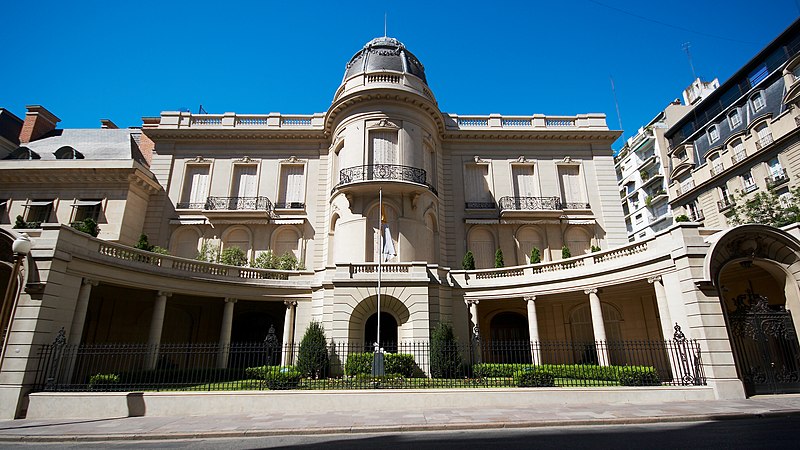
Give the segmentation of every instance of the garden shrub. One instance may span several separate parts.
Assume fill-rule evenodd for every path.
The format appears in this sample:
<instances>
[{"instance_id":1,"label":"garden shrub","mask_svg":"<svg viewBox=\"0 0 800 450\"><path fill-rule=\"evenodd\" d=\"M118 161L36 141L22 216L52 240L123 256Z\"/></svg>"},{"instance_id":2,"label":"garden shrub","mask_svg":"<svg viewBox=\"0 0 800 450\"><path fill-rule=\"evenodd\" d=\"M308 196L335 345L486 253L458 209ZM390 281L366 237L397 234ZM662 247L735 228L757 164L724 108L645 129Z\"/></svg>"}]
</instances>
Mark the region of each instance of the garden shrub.
<instances>
[{"instance_id":1,"label":"garden shrub","mask_svg":"<svg viewBox=\"0 0 800 450\"><path fill-rule=\"evenodd\" d=\"M277 268L281 270L296 270L298 267L298 261L294 254L290 251L288 251L278 258L277 264Z\"/></svg>"},{"instance_id":2,"label":"garden shrub","mask_svg":"<svg viewBox=\"0 0 800 450\"><path fill-rule=\"evenodd\" d=\"M224 249L221 253L219 259L222 264L230 265L235 266L245 266L248 262L246 254L240 247L236 246L232 246Z\"/></svg>"},{"instance_id":3,"label":"garden shrub","mask_svg":"<svg viewBox=\"0 0 800 450\"><path fill-rule=\"evenodd\" d=\"M625 386L659 386L661 383L657 373L653 367L640 367L635 366L631 367L623 367L619 376L619 384Z\"/></svg>"},{"instance_id":4,"label":"garden shrub","mask_svg":"<svg viewBox=\"0 0 800 450\"><path fill-rule=\"evenodd\" d=\"M519 387L551 387L555 385L553 374L546 370L534 367L530 367L514 372L513 377L515 385Z\"/></svg>"},{"instance_id":5,"label":"garden shrub","mask_svg":"<svg viewBox=\"0 0 800 450\"><path fill-rule=\"evenodd\" d=\"M100 231L100 229L96 221L90 218L86 218L83 221L74 223L71 226L75 229L82 232L90 235L94 237L97 237Z\"/></svg>"},{"instance_id":6,"label":"garden shrub","mask_svg":"<svg viewBox=\"0 0 800 450\"><path fill-rule=\"evenodd\" d=\"M385 373L403 377L410 377L414 376L417 366L413 354L384 353L385 358L384 363ZM374 354L369 352L363 353L355 353L349 354L345 366L345 374L349 376L358 376L371 375Z\"/></svg>"},{"instance_id":7,"label":"garden shrub","mask_svg":"<svg viewBox=\"0 0 800 450\"><path fill-rule=\"evenodd\" d=\"M274 269L278 266L278 262L277 258L271 250L267 250L267 251L260 253L253 263L253 267L264 269Z\"/></svg>"},{"instance_id":8,"label":"garden shrub","mask_svg":"<svg viewBox=\"0 0 800 450\"><path fill-rule=\"evenodd\" d=\"M533 247L531 251L530 259L530 263L532 264L536 264L541 262L541 256L540 251L537 247Z\"/></svg>"},{"instance_id":9,"label":"garden shrub","mask_svg":"<svg viewBox=\"0 0 800 450\"><path fill-rule=\"evenodd\" d=\"M318 379L327 377L329 366L330 364L326 339L323 327L319 322L312 321L309 325L300 344L297 359L297 368L304 377Z\"/></svg>"},{"instance_id":10,"label":"garden shrub","mask_svg":"<svg viewBox=\"0 0 800 450\"><path fill-rule=\"evenodd\" d=\"M495 268L500 268L504 267L504 262L503 253L502 251L499 247L496 251L495 256Z\"/></svg>"},{"instance_id":11,"label":"garden shrub","mask_svg":"<svg viewBox=\"0 0 800 450\"><path fill-rule=\"evenodd\" d=\"M261 366L257 367L250 367L245 369L245 373L248 378L255 379L265 380L268 388L272 390L287 389L292 389L297 387L302 376L299 370L292 366Z\"/></svg>"},{"instance_id":12,"label":"garden shrub","mask_svg":"<svg viewBox=\"0 0 800 450\"><path fill-rule=\"evenodd\" d=\"M453 378L461 375L462 363L462 359L454 333L451 324L444 322L440 322L431 332L430 356L431 376L435 378Z\"/></svg>"},{"instance_id":13,"label":"garden shrub","mask_svg":"<svg viewBox=\"0 0 800 450\"><path fill-rule=\"evenodd\" d=\"M688 216L684 214L683 214L675 217L674 221L677 222L689 222L690 220Z\"/></svg>"},{"instance_id":14,"label":"garden shrub","mask_svg":"<svg viewBox=\"0 0 800 450\"><path fill-rule=\"evenodd\" d=\"M114 386L120 382L120 375L112 373L104 374L98 374L100 373L93 375L89 378L89 385L91 390L112 390Z\"/></svg>"},{"instance_id":15,"label":"garden shrub","mask_svg":"<svg viewBox=\"0 0 800 450\"><path fill-rule=\"evenodd\" d=\"M467 251L463 259L462 264L462 268L465 270L475 270L475 262L473 253L471 251Z\"/></svg>"},{"instance_id":16,"label":"garden shrub","mask_svg":"<svg viewBox=\"0 0 800 450\"><path fill-rule=\"evenodd\" d=\"M566 259L571 257L571 252L569 248L565 245L563 246L562 247L562 259Z\"/></svg>"}]
</instances>

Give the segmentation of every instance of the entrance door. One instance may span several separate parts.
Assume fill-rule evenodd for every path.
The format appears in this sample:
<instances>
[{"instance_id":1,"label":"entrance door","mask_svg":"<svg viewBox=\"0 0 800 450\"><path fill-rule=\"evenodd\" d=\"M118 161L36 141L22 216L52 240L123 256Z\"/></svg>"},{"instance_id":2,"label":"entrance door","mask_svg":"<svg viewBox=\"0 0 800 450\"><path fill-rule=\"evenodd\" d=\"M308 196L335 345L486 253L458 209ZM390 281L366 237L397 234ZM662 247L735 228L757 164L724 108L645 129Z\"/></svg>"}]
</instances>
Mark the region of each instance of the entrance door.
<instances>
[{"instance_id":1,"label":"entrance door","mask_svg":"<svg viewBox=\"0 0 800 450\"><path fill-rule=\"evenodd\" d=\"M735 298L735 310L729 314L732 343L737 356L738 368L748 395L800 392L800 348L790 313L781 305L769 305L767 298L749 291Z\"/></svg>"},{"instance_id":2,"label":"entrance door","mask_svg":"<svg viewBox=\"0 0 800 450\"><path fill-rule=\"evenodd\" d=\"M380 319L380 345L385 351L393 353L397 352L398 332L398 326L396 320L391 314L385 312L381 312ZM367 321L365 325L365 351L370 352L374 350L373 344L377 341L377 324L378 314L374 313Z\"/></svg>"}]
</instances>

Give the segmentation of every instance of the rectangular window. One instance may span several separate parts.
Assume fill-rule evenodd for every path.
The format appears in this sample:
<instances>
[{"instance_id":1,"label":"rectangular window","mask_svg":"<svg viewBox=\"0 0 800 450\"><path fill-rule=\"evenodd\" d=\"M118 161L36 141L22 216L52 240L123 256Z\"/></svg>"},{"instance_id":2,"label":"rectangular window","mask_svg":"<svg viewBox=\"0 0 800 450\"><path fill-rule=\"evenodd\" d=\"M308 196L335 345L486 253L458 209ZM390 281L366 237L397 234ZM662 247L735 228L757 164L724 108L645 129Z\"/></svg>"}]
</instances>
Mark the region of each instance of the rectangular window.
<instances>
[{"instance_id":1,"label":"rectangular window","mask_svg":"<svg viewBox=\"0 0 800 450\"><path fill-rule=\"evenodd\" d=\"M584 199L580 174L580 168L576 165L559 165L558 168L559 178L562 195L562 200L566 203L583 203Z\"/></svg>"},{"instance_id":2,"label":"rectangular window","mask_svg":"<svg viewBox=\"0 0 800 450\"><path fill-rule=\"evenodd\" d=\"M751 86L755 86L762 81L767 77L769 73L766 65L762 63L762 64L750 73L748 77L750 82Z\"/></svg>"},{"instance_id":3,"label":"rectangular window","mask_svg":"<svg viewBox=\"0 0 800 450\"><path fill-rule=\"evenodd\" d=\"M281 169L279 193L279 200L276 208L296 209L300 209L304 208L305 182L304 172L305 166L302 164L282 164Z\"/></svg>"},{"instance_id":4,"label":"rectangular window","mask_svg":"<svg viewBox=\"0 0 800 450\"><path fill-rule=\"evenodd\" d=\"M713 126L708 129L708 139L710 144L712 144L718 140L719 140L719 132L717 126Z\"/></svg>"},{"instance_id":5,"label":"rectangular window","mask_svg":"<svg viewBox=\"0 0 800 450\"><path fill-rule=\"evenodd\" d=\"M247 197L257 197L257 165L249 165L235 164L233 185L231 191L231 196L240 198Z\"/></svg>"},{"instance_id":6,"label":"rectangular window","mask_svg":"<svg viewBox=\"0 0 800 450\"><path fill-rule=\"evenodd\" d=\"M208 184L210 165L189 165L186 170L186 174L184 180L184 185L181 200L182 204L178 207L194 209L202 209L205 205L208 189Z\"/></svg>"},{"instance_id":7,"label":"rectangular window","mask_svg":"<svg viewBox=\"0 0 800 450\"><path fill-rule=\"evenodd\" d=\"M53 200L35 200L27 203L26 206L27 211L26 212L25 221L31 223L37 223L37 224L49 222L53 211Z\"/></svg>"},{"instance_id":8,"label":"rectangular window","mask_svg":"<svg viewBox=\"0 0 800 450\"><path fill-rule=\"evenodd\" d=\"M82 222L86 219L91 219L98 223L102 207L102 200L78 200L71 206L74 208L72 222Z\"/></svg>"},{"instance_id":9,"label":"rectangular window","mask_svg":"<svg viewBox=\"0 0 800 450\"><path fill-rule=\"evenodd\" d=\"M765 102L763 94L760 92L754 95L751 99L752 104L754 112L758 112L765 107Z\"/></svg>"},{"instance_id":10,"label":"rectangular window","mask_svg":"<svg viewBox=\"0 0 800 450\"><path fill-rule=\"evenodd\" d=\"M398 133L395 131L383 130L381 131L374 131L370 132L371 158L371 165L384 164L396 164L397 158L397 139Z\"/></svg>"},{"instance_id":11,"label":"rectangular window","mask_svg":"<svg viewBox=\"0 0 800 450\"><path fill-rule=\"evenodd\" d=\"M534 169L532 165L512 164L512 174L514 185L514 197L536 197L538 194L534 178Z\"/></svg>"},{"instance_id":12,"label":"rectangular window","mask_svg":"<svg viewBox=\"0 0 800 450\"><path fill-rule=\"evenodd\" d=\"M490 188L489 179L489 164L470 164L465 167L465 199L468 208L493 208L495 207Z\"/></svg>"},{"instance_id":13,"label":"rectangular window","mask_svg":"<svg viewBox=\"0 0 800 450\"><path fill-rule=\"evenodd\" d=\"M741 123L741 117L738 109L734 109L736 110L731 111L728 116L729 121L729 125L731 129L732 130L739 126Z\"/></svg>"},{"instance_id":14,"label":"rectangular window","mask_svg":"<svg viewBox=\"0 0 800 450\"><path fill-rule=\"evenodd\" d=\"M746 193L751 192L757 188L752 173L749 171L742 175L742 181L743 189Z\"/></svg>"}]
</instances>

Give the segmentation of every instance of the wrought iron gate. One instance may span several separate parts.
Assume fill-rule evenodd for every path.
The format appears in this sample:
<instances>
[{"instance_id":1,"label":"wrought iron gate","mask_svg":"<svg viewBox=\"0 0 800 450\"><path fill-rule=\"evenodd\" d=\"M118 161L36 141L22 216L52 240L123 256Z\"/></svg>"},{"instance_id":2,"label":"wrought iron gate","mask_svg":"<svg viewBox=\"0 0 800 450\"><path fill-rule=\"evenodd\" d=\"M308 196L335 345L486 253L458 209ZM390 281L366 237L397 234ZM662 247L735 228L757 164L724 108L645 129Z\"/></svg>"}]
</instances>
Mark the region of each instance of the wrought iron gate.
<instances>
[{"instance_id":1,"label":"wrought iron gate","mask_svg":"<svg viewBox=\"0 0 800 450\"><path fill-rule=\"evenodd\" d=\"M786 310L784 306L769 305L767 298L749 291L735 298L736 309L729 314L732 341L737 358L738 369L748 395L800 392L800 347L790 311Z\"/></svg>"}]
</instances>

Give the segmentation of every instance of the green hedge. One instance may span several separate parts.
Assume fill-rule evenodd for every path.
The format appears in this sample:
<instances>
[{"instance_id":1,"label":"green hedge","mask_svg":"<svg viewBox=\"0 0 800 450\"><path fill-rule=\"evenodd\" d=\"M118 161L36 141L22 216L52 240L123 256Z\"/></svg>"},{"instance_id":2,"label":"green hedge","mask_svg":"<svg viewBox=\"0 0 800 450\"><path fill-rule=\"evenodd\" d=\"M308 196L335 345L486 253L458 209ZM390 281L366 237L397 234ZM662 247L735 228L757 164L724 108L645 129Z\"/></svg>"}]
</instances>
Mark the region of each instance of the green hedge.
<instances>
[{"instance_id":1,"label":"green hedge","mask_svg":"<svg viewBox=\"0 0 800 450\"><path fill-rule=\"evenodd\" d=\"M248 378L265 380L269 389L292 389L297 387L302 376L299 370L293 366L260 366L256 367L245 368L245 373Z\"/></svg>"},{"instance_id":2,"label":"green hedge","mask_svg":"<svg viewBox=\"0 0 800 450\"><path fill-rule=\"evenodd\" d=\"M390 374L396 374L405 377L412 377L415 373L416 364L412 354L384 353L384 363L385 373ZM366 353L353 353L348 355L345 365L345 374L349 376L364 375L371 375L372 371L373 353L364 352Z\"/></svg>"},{"instance_id":3,"label":"green hedge","mask_svg":"<svg viewBox=\"0 0 800 450\"><path fill-rule=\"evenodd\" d=\"M556 378L583 379L605 381L618 381L624 385L640 386L645 385L659 385L660 381L655 368L648 366L601 366L597 365L561 364L557 365L547 364L542 365L481 363L473 365L473 375L477 378L504 378L513 377L516 372L524 370L543 370L551 374Z\"/></svg>"},{"instance_id":4,"label":"green hedge","mask_svg":"<svg viewBox=\"0 0 800 450\"><path fill-rule=\"evenodd\" d=\"M516 386L521 387L551 387L555 385L555 379L552 373L546 370L528 367L524 369L514 372L513 378Z\"/></svg>"}]
</instances>

